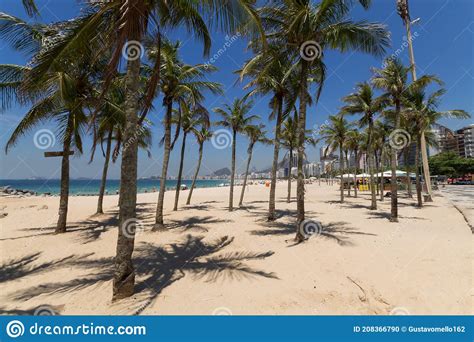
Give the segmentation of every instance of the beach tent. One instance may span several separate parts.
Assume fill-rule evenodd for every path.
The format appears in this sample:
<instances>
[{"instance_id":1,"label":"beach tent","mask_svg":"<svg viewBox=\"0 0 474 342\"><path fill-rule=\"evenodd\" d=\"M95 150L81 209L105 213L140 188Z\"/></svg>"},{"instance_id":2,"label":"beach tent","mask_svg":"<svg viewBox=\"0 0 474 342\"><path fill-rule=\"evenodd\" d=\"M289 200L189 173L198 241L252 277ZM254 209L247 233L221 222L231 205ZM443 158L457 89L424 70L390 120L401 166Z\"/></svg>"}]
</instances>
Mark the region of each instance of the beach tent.
<instances>
[{"instance_id":1,"label":"beach tent","mask_svg":"<svg viewBox=\"0 0 474 342\"><path fill-rule=\"evenodd\" d=\"M370 176L370 174L364 173L356 175L356 178L369 178Z\"/></svg>"},{"instance_id":2,"label":"beach tent","mask_svg":"<svg viewBox=\"0 0 474 342\"><path fill-rule=\"evenodd\" d=\"M396 170L396 176L399 177L405 177L407 176L407 172L399 170ZM383 175L382 177L386 178L390 178L392 174L391 171L384 171L382 175ZM377 177L381 177L381 174L382 173L378 173L373 176ZM410 173L410 177L415 177L415 175L414 173Z\"/></svg>"},{"instance_id":3,"label":"beach tent","mask_svg":"<svg viewBox=\"0 0 474 342\"><path fill-rule=\"evenodd\" d=\"M353 174L343 174L342 177L345 178L352 178L350 179L354 178L355 175ZM336 178L341 178L341 176L339 175L337 176L334 177Z\"/></svg>"}]
</instances>

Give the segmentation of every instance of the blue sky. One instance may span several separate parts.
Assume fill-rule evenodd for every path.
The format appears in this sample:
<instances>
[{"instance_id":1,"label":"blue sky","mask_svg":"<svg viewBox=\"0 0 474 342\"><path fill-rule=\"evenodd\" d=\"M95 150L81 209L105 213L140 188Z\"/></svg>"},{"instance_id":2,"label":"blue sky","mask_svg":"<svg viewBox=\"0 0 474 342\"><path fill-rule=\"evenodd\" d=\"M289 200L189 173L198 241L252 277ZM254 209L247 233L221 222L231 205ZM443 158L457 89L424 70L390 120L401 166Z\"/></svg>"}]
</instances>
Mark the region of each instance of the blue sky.
<instances>
[{"instance_id":1,"label":"blue sky","mask_svg":"<svg viewBox=\"0 0 474 342\"><path fill-rule=\"evenodd\" d=\"M440 109L463 109L473 114L474 79L473 60L474 4L473 0L410 0L412 20L420 16L420 21L413 26L415 55L419 74L436 74L444 81L447 91ZM6 156L4 149L6 141L27 108L15 107L0 115L0 178L13 179L35 177L59 178L60 158L44 159L43 151L34 146L33 136L41 128L54 130L54 125L46 124L31 131ZM325 87L319 104L308 109L308 128L317 127L325 122L328 116L337 112L341 105L340 98L351 92L355 84L370 78L370 67L381 67L382 60L359 53L340 54L329 50L325 57L329 72ZM220 70L208 76L210 80L222 83L226 93L222 96L208 95L205 104L210 110L245 94L234 73L250 55L244 38L239 38L214 63ZM395 0L380 0L375 2L369 11L355 9L352 16L355 21L365 19L384 23L391 32L392 45L387 52L389 56L398 49L403 50L399 57L408 64L408 51L402 47L404 40L404 28L395 8ZM162 149L158 146L163 130L160 124L162 114L161 101L155 101L155 111L149 115L154 124L153 133L152 159L141 151L139 158L139 176L144 177L161 174ZM72 18L79 12L79 6L77 0L38 0L42 20L46 22ZM85 154L72 158L71 177L81 177L100 178L103 160L99 153L94 161L89 165L90 138L86 140ZM190 65L209 61L202 54L202 46L190 35L183 31L170 32L170 37L183 41L181 52L183 60ZM230 167L230 149L217 150L209 142L205 148L201 174L208 174L219 168ZM252 166L261 169L270 166L272 157L272 147L256 146ZM0 41L0 63L25 64L25 57L9 48L4 41ZM269 122L268 98L255 99L253 113L260 115L272 136L274 122ZM187 145L187 158L185 162L185 176L191 176L197 161L197 147L192 138ZM1 1L0 11L26 18L20 1ZM237 146L238 171L242 172L245 166L247 140L239 135ZM211 56L225 45L226 35L214 32ZM447 119L441 122L454 130L471 124L474 120L455 120ZM177 174L180 145L171 154L169 175ZM120 161L110 167L110 178L120 178ZM306 154L311 161L319 159L319 148L310 148ZM59 150L61 146L57 143L50 150Z\"/></svg>"}]
</instances>

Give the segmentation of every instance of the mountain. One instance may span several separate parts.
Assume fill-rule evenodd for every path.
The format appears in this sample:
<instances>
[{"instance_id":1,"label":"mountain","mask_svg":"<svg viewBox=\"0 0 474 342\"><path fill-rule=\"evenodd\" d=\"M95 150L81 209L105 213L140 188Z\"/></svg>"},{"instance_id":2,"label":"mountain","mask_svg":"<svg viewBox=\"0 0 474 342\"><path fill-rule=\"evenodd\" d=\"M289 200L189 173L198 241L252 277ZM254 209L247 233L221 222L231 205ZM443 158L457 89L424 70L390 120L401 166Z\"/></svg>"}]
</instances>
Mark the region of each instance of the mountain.
<instances>
[{"instance_id":1,"label":"mountain","mask_svg":"<svg viewBox=\"0 0 474 342\"><path fill-rule=\"evenodd\" d=\"M215 171L214 171L212 175L210 176L219 176L217 177L223 176L227 176L231 175L231 170L230 172L229 168L226 167Z\"/></svg>"}]
</instances>

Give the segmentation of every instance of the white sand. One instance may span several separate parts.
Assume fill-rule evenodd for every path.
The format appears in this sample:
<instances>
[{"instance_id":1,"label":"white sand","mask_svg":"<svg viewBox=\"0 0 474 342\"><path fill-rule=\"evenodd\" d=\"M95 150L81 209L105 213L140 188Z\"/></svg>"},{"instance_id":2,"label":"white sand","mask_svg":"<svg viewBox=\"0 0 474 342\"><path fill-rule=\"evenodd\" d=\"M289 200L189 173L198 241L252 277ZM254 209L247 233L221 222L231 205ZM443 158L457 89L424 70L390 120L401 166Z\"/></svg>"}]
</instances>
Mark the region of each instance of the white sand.
<instances>
[{"instance_id":1,"label":"white sand","mask_svg":"<svg viewBox=\"0 0 474 342\"><path fill-rule=\"evenodd\" d=\"M90 217L95 211L97 197L71 197L69 213L70 231L62 235L53 235L59 198L0 198L0 204L9 215L0 219L1 276L0 281L0 308L2 313L26 313L41 305L50 305L62 314L241 314L389 314L394 308L414 314L472 314L473 264L473 235L460 213L441 195L421 210L414 208L415 200L401 199L399 223L390 223L387 217L390 207L389 200L379 204L379 211L369 211L369 194L365 193L358 198L348 198L346 204L339 204L337 186L308 184L306 206L307 218L322 221L324 233L296 246L293 241L296 203L286 204L286 183L279 183L277 190L277 209L284 215L271 225L265 222L269 189L261 185L250 186L246 198L246 207L230 213L226 210L229 188L195 189L192 206L184 207L187 191L182 191L180 211L171 212L174 191L166 194L165 219L171 229L166 232L152 232L157 193L139 194L139 216L144 228L136 238L135 264L137 272L135 297L111 304L111 281L117 234L116 228L117 196L107 196L104 203L107 214L100 217ZM241 187L237 187L235 197L237 202Z\"/></svg>"}]
</instances>

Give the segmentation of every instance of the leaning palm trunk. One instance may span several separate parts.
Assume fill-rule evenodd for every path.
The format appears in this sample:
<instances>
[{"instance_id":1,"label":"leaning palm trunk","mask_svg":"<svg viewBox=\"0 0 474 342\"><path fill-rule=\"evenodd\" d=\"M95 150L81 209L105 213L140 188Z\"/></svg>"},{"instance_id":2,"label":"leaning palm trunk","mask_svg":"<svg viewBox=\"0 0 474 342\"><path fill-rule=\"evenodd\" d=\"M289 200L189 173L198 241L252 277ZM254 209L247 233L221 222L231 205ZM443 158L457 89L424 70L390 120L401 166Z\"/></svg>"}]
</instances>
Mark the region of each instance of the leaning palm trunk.
<instances>
[{"instance_id":1,"label":"leaning palm trunk","mask_svg":"<svg viewBox=\"0 0 474 342\"><path fill-rule=\"evenodd\" d=\"M306 95L307 91L308 69L307 61L303 60L301 62L301 69L300 82L301 86L300 93L300 101L298 121L297 131L298 137L298 145L297 152L298 150L297 167L298 171L297 176L297 227L295 240L299 242L303 241L305 238L300 229L300 226L305 219L305 190L303 168L303 163L305 151L306 113L307 100Z\"/></svg>"},{"instance_id":2,"label":"leaning palm trunk","mask_svg":"<svg viewBox=\"0 0 474 342\"><path fill-rule=\"evenodd\" d=\"M242 206L244 195L246 187L247 179L250 165L251 161L253 148L254 144L252 143L250 143L248 150L248 156L245 174L239 203L239 206Z\"/></svg>"},{"instance_id":3,"label":"leaning palm trunk","mask_svg":"<svg viewBox=\"0 0 474 342\"><path fill-rule=\"evenodd\" d=\"M183 170L184 159L186 140L187 132L183 132L183 137L181 151L180 159L180 163L178 175L176 191L175 195L175 199L173 211L177 211L179 198L181 183L182 174Z\"/></svg>"},{"instance_id":4,"label":"leaning palm trunk","mask_svg":"<svg viewBox=\"0 0 474 342\"><path fill-rule=\"evenodd\" d=\"M343 179L344 171L344 159L342 145L341 143L340 148L340 172L341 176L340 185L340 202L343 203L344 201L344 183Z\"/></svg>"},{"instance_id":5,"label":"leaning palm trunk","mask_svg":"<svg viewBox=\"0 0 474 342\"><path fill-rule=\"evenodd\" d=\"M167 172L169 161L171 146L171 125L172 105L172 101L168 99L166 103L167 109L165 120L165 125L164 148L164 154L162 168L162 172L160 180L160 187L157 206L156 213L155 224L154 228L155 230L163 228L163 214L164 198L166 187Z\"/></svg>"},{"instance_id":6,"label":"leaning palm trunk","mask_svg":"<svg viewBox=\"0 0 474 342\"><path fill-rule=\"evenodd\" d=\"M291 201L291 184L292 176L291 172L293 165L293 147L291 147L289 151L289 155L288 178L288 190L287 199L287 203L290 203Z\"/></svg>"},{"instance_id":7,"label":"leaning palm trunk","mask_svg":"<svg viewBox=\"0 0 474 342\"><path fill-rule=\"evenodd\" d=\"M103 214L103 200L105 191L106 183L107 176L109 163L111 150L112 140L112 130L108 133L106 151L101 182L98 201L97 210L96 214Z\"/></svg>"},{"instance_id":8,"label":"leaning palm trunk","mask_svg":"<svg viewBox=\"0 0 474 342\"><path fill-rule=\"evenodd\" d=\"M269 207L268 220L271 221L275 220L275 205L276 187L278 162L280 139L281 128L282 114L282 100L281 96L278 96L277 101L277 113L275 133L274 150L272 167L271 176L270 195L269 202Z\"/></svg>"},{"instance_id":9,"label":"leaning palm trunk","mask_svg":"<svg viewBox=\"0 0 474 342\"><path fill-rule=\"evenodd\" d=\"M404 158L406 166L406 170L407 176L406 174L407 189L407 193L409 198L413 198L411 186L410 170L408 160L409 154L408 145L404 150Z\"/></svg>"},{"instance_id":10,"label":"leaning palm trunk","mask_svg":"<svg viewBox=\"0 0 474 342\"><path fill-rule=\"evenodd\" d=\"M230 181L229 207L228 211L233 211L233 193L234 187L235 169L236 149L236 132L234 129L233 132L232 153L231 178Z\"/></svg>"},{"instance_id":11,"label":"leaning palm trunk","mask_svg":"<svg viewBox=\"0 0 474 342\"><path fill-rule=\"evenodd\" d=\"M69 186L69 168L70 170L69 161L69 156L71 140L70 133L68 132L63 145L63 150L61 168L60 196L59 215L56 229L54 233L62 233L66 232L67 216L68 208Z\"/></svg>"},{"instance_id":12,"label":"leaning palm trunk","mask_svg":"<svg viewBox=\"0 0 474 342\"><path fill-rule=\"evenodd\" d=\"M416 183L417 203L417 206L421 208L423 206L422 195L422 188L420 180L420 175L419 158L420 150L419 152L420 146L420 140L421 139L417 138L416 145L415 161Z\"/></svg>"},{"instance_id":13,"label":"leaning palm trunk","mask_svg":"<svg viewBox=\"0 0 474 342\"><path fill-rule=\"evenodd\" d=\"M186 205L189 205L190 204L193 191L193 190L195 186L196 180L198 176L201 164L203 152L203 144L200 144L199 147L199 155L197 167L194 175L193 179L188 196L187 200Z\"/></svg>"},{"instance_id":14,"label":"leaning palm trunk","mask_svg":"<svg viewBox=\"0 0 474 342\"><path fill-rule=\"evenodd\" d=\"M138 119L137 114L139 107L139 94L138 89L140 81L140 59L132 59L128 61L126 80L126 99L124 109L126 116L126 121L123 135L124 147L122 152L121 173L119 199L119 224L115 263L115 267L113 283L113 300L117 300L123 298L133 295L134 291L135 273L132 261L132 256L134 248L134 242L136 222L137 172L137 164L138 146L136 136Z\"/></svg>"},{"instance_id":15,"label":"leaning palm trunk","mask_svg":"<svg viewBox=\"0 0 474 342\"><path fill-rule=\"evenodd\" d=\"M397 151L394 147L391 150L391 211L390 222L398 222L398 195L397 191L398 189L396 172L397 164ZM400 110L401 110L399 101L396 101L395 105L396 119L395 126L395 130L399 129L400 125Z\"/></svg>"}]
</instances>

